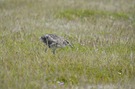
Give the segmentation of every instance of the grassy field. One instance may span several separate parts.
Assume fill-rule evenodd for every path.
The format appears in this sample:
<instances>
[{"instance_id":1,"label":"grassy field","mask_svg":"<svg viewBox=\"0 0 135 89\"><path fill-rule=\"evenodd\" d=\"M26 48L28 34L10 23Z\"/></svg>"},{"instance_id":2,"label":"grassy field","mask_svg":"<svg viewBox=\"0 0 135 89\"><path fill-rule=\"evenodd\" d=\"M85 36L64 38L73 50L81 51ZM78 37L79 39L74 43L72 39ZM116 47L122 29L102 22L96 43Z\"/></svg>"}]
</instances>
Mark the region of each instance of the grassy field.
<instances>
[{"instance_id":1,"label":"grassy field","mask_svg":"<svg viewBox=\"0 0 135 89\"><path fill-rule=\"evenodd\" d=\"M65 89L135 89L135 25L135 1L133 0L115 0L50 0L0 0L0 89ZM56 34L63 37L67 39L73 44L74 48L67 47L57 50L55 55L53 55L50 49L46 54L45 52L45 45L38 39L43 35L49 33Z\"/></svg>"}]
</instances>

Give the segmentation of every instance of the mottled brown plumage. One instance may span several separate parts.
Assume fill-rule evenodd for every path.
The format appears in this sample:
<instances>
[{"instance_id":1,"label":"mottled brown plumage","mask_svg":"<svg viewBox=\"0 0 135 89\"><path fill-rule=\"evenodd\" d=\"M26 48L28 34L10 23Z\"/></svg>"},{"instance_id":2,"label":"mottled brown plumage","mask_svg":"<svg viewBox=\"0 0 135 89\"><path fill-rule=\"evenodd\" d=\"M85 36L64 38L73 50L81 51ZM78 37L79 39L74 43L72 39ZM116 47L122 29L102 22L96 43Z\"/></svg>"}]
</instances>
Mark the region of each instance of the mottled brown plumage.
<instances>
[{"instance_id":1,"label":"mottled brown plumage","mask_svg":"<svg viewBox=\"0 0 135 89\"><path fill-rule=\"evenodd\" d=\"M52 49L53 54L55 54L56 49L58 48L62 48L66 46L68 46L72 47L72 46L69 41L68 41L61 37L54 34L47 34L45 35L40 38L43 43L45 43L48 47ZM47 52L47 47L46 50Z\"/></svg>"}]
</instances>

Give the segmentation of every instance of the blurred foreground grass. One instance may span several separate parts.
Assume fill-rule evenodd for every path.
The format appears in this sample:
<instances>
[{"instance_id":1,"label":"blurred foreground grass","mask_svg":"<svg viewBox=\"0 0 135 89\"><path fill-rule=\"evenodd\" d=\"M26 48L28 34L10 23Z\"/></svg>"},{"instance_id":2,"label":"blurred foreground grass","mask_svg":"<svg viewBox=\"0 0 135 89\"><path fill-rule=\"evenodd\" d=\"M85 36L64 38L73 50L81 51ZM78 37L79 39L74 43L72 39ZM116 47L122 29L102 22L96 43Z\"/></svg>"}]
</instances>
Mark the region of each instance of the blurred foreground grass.
<instances>
[{"instance_id":1,"label":"blurred foreground grass","mask_svg":"<svg viewBox=\"0 0 135 89\"><path fill-rule=\"evenodd\" d=\"M134 2L133 0L129 0L129 4L124 0L117 1L118 6L114 4L116 2L112 0L108 1L107 0L101 1L100 0L94 1L80 1L82 0L66 1L58 0L57 2L52 0L39 1L33 0L26 1L24 0L16 1L4 0L0 2L0 62L0 89L30 89L63 88L72 89L81 87L85 89L102 87L104 89L127 89L134 88L135 78L135 69L134 71L135 63L135 30L134 32L135 24L135 19L133 10L135 9ZM70 41L75 47L72 49L68 47L62 49L58 49L56 55L53 55L49 49L46 54L44 50L45 47L41 41L40 43L39 37L48 33L53 33L62 36ZM102 5L103 2L106 5ZM103 87L107 85L109 87ZM99 5L99 8L96 6Z\"/></svg>"}]
</instances>

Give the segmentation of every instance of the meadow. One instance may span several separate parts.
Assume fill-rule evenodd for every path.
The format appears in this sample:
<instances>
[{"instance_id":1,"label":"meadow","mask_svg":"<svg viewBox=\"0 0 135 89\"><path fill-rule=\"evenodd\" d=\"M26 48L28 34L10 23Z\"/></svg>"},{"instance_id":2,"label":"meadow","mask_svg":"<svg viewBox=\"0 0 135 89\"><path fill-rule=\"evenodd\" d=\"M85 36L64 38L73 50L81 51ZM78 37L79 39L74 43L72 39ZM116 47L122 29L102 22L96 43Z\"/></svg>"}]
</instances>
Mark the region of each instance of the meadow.
<instances>
[{"instance_id":1,"label":"meadow","mask_svg":"<svg viewBox=\"0 0 135 89\"><path fill-rule=\"evenodd\" d=\"M95 0L0 0L0 89L134 89L135 87L135 23L135 1L133 0ZM44 35L52 33L50 34L56 34L63 37L68 40L73 44L74 48L67 47L56 50L56 54L54 56L51 51L52 50L45 51L46 46L41 42L39 38Z\"/></svg>"}]
</instances>

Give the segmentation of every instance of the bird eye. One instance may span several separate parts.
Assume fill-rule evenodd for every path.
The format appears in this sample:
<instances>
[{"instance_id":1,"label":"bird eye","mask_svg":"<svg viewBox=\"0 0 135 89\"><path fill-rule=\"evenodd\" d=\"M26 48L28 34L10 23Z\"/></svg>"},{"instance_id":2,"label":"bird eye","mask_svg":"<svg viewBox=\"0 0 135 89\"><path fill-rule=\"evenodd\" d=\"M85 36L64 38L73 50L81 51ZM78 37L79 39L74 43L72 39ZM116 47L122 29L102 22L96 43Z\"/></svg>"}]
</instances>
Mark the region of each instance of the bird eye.
<instances>
[{"instance_id":1,"label":"bird eye","mask_svg":"<svg viewBox=\"0 0 135 89\"><path fill-rule=\"evenodd\" d=\"M48 39L50 37L47 36L44 38Z\"/></svg>"}]
</instances>

